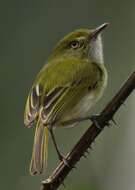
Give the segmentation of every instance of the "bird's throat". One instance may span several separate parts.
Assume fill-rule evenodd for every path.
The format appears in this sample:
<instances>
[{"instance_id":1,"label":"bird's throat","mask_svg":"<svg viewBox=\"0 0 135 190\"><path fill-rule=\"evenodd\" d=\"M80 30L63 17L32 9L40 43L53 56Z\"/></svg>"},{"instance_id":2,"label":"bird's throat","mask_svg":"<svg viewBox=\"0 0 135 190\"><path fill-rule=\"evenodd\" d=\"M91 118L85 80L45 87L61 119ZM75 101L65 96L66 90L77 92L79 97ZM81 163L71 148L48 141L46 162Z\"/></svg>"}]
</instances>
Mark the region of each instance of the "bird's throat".
<instances>
[{"instance_id":1,"label":"bird's throat","mask_svg":"<svg viewBox=\"0 0 135 190\"><path fill-rule=\"evenodd\" d=\"M103 55L103 51L102 42L101 35L96 36L98 37L92 39L90 43L89 54L89 58L92 60L90 61L96 62L102 64L104 63Z\"/></svg>"}]
</instances>

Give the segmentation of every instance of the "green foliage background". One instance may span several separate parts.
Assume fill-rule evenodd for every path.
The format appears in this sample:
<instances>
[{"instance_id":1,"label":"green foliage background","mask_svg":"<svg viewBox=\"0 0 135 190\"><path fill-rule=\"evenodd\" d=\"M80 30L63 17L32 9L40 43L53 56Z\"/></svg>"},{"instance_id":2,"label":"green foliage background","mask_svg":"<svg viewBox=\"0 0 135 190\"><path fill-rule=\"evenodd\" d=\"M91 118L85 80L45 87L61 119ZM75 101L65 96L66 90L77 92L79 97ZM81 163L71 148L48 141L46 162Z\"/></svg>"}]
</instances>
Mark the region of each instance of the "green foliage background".
<instances>
[{"instance_id":1,"label":"green foliage background","mask_svg":"<svg viewBox=\"0 0 135 190\"><path fill-rule=\"evenodd\" d=\"M102 0L57 0L11 0L1 0L0 3L0 90L0 182L0 189L7 190L35 190L39 189L40 181L51 172L58 162L56 154L51 142L49 148L49 161L47 173L41 176L33 177L29 176L28 170L33 141L34 129L25 129L23 123L23 114L27 93L37 73L45 62L54 44L63 36L74 29L83 27L92 28L97 26L105 22L110 22L110 26L106 31L103 38L104 44L105 62L107 66L109 74L109 83L105 95L97 106L95 110L98 113L106 102L110 99L119 88L121 84L127 77L135 67L135 2L132 0L127 1L125 0L114 1ZM135 155L134 138L135 130L133 124L135 121L134 117L135 105L134 101L135 96L133 94L128 100L125 107L122 107L116 117L119 127L115 128L107 129L102 133L93 146L94 148L87 160L82 159L78 165L78 169L70 174L66 181L67 186L67 190L79 189L92 190L128 190L135 190L135 170L134 163ZM56 130L57 140L60 145L63 152L68 152L86 129L89 124L87 122L80 127L72 129L60 129Z\"/></svg>"}]
</instances>

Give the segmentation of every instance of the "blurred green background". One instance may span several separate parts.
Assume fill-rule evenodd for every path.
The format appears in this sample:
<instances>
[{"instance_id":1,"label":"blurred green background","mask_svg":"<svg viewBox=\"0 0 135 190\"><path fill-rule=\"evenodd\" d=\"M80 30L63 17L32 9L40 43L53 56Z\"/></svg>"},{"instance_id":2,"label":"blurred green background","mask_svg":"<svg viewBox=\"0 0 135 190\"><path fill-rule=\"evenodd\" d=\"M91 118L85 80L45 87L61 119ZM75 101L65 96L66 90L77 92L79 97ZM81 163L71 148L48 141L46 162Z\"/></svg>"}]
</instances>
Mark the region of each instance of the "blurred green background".
<instances>
[{"instance_id":1,"label":"blurred green background","mask_svg":"<svg viewBox=\"0 0 135 190\"><path fill-rule=\"evenodd\" d=\"M47 173L41 176L31 177L28 172L29 163L31 155L34 133L34 129L26 129L23 124L23 112L27 94L30 87L36 75L45 62L54 44L63 36L74 29L83 27L92 28L97 26L105 22L110 22L110 25L104 34L104 55L109 74L109 83L105 94L93 112L98 113L119 88L121 84L135 68L135 0L128 0L110 1L106 0L60 0L56 1L52 0L0 0L0 80L1 82L0 87L1 91L0 96L0 124L0 189L7 190L37 190L40 186L40 181L50 174L58 162L56 153L50 141L49 148L49 161ZM123 105L115 117L118 123L118 127L106 128L102 134L98 138L93 146L93 149L87 159L82 159L78 164L78 170L73 171L65 181L67 190L84 190L135 190L135 166L134 162L135 158L135 130L134 126L135 120L134 116L135 108L135 95L131 94L124 107ZM65 153L69 151L90 124L86 123L77 128L56 130L57 140L61 148ZM64 187L59 188L64 190Z\"/></svg>"}]
</instances>

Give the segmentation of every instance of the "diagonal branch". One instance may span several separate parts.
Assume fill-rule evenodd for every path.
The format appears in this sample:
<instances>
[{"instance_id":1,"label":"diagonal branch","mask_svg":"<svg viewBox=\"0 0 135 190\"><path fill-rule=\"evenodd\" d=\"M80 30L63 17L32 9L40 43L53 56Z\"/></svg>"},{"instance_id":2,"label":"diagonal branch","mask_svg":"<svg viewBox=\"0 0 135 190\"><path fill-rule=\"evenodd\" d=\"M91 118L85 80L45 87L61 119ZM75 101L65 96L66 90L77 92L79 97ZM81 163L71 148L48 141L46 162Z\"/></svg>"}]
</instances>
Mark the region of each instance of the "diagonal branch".
<instances>
[{"instance_id":1,"label":"diagonal branch","mask_svg":"<svg viewBox=\"0 0 135 190\"><path fill-rule=\"evenodd\" d=\"M42 182L41 190L56 190L63 182L66 177L69 173L75 166L82 156L85 156L85 153L88 152L88 149L91 148L91 145L94 141L98 135L99 135L106 125L109 125L110 120L114 121L113 118L114 115L120 107L132 92L134 90L135 86L135 71L134 71L123 85L118 92L107 105L103 110L99 118L100 129L95 126L94 123L90 126L71 151L71 152L68 153L66 157L68 164L69 165L65 165L63 161L61 162L60 163L49 178Z\"/></svg>"}]
</instances>

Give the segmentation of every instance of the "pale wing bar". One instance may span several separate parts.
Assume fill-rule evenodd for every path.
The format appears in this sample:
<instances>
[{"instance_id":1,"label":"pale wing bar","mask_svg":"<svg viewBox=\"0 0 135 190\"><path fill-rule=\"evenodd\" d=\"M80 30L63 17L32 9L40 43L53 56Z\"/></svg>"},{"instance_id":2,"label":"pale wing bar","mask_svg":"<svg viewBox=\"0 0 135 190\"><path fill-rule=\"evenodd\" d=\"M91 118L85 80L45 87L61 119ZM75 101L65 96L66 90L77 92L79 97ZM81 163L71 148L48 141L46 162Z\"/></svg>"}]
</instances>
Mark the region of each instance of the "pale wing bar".
<instances>
[{"instance_id":1,"label":"pale wing bar","mask_svg":"<svg viewBox=\"0 0 135 190\"><path fill-rule=\"evenodd\" d=\"M30 92L29 96L27 100L25 114L24 118L24 122L27 127L31 127L35 121L35 120L37 117L41 102L41 95L43 91L42 87L40 87L42 86L38 84L32 88Z\"/></svg>"}]
</instances>

